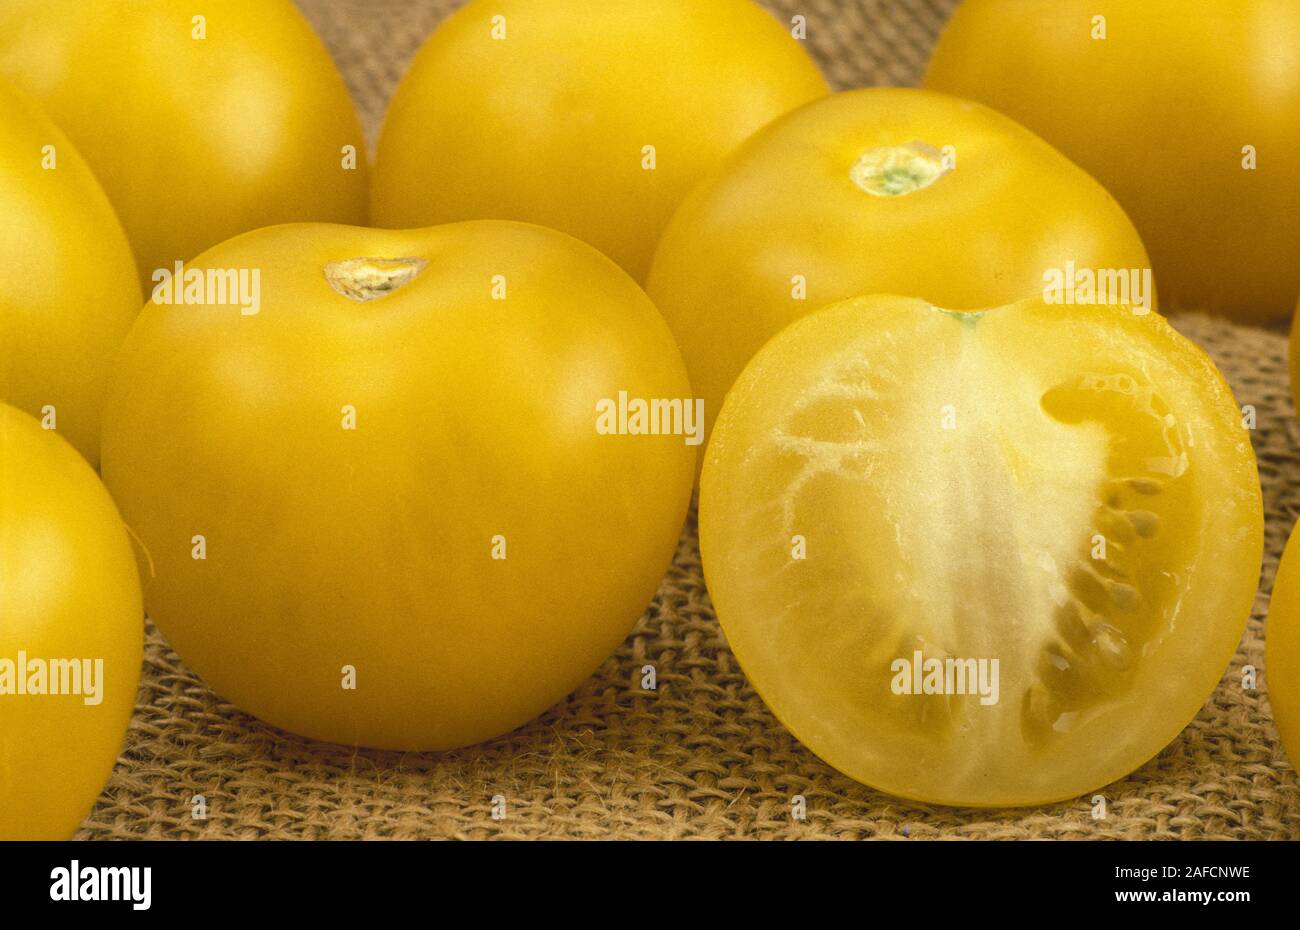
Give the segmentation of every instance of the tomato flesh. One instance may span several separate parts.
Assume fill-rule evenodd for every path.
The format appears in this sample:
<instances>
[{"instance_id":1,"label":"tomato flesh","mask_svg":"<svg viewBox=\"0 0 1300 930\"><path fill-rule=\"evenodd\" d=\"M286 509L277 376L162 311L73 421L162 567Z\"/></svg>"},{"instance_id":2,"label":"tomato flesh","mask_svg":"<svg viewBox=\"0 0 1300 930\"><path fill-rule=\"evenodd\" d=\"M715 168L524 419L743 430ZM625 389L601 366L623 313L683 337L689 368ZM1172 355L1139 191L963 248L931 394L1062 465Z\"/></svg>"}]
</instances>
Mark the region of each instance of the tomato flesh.
<instances>
[{"instance_id":1,"label":"tomato flesh","mask_svg":"<svg viewBox=\"0 0 1300 930\"><path fill-rule=\"evenodd\" d=\"M701 541L706 577L721 623L744 669L774 711L814 752L861 781L905 797L950 804L1021 805L1073 797L1123 776L1154 755L1185 726L1217 683L1241 635L1253 596L1262 548L1262 513L1254 456L1229 390L1208 359L1157 316L1119 307L1067 309L1033 300L986 312L950 312L916 300L877 297L847 301L796 323L757 355L728 398L706 457L700 503ZM955 669L997 668L997 692L953 693L898 692L899 668L934 669L927 659Z\"/></svg>"}]
</instances>

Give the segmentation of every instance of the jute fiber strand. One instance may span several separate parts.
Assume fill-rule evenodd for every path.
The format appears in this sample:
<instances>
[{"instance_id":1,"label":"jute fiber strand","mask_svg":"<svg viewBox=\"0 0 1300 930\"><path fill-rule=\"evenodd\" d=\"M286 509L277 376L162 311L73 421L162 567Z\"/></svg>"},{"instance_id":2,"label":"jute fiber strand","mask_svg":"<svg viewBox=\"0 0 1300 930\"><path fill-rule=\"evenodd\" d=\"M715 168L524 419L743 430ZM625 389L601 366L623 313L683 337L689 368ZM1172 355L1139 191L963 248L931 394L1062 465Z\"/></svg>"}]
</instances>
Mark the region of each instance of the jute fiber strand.
<instances>
[{"instance_id":1,"label":"jute fiber strand","mask_svg":"<svg viewBox=\"0 0 1300 930\"><path fill-rule=\"evenodd\" d=\"M225 703L202 685L150 627L139 703L119 766L79 836L89 838L812 838L882 838L1300 838L1300 787L1270 721L1266 687L1247 692L1239 686L1242 665L1263 665L1263 620L1279 555L1300 506L1300 434L1287 388L1284 333L1232 325L1200 314L1178 314L1174 325L1209 351L1231 383L1240 404L1255 405L1259 421L1252 436L1259 459L1267 518L1267 540L1261 590L1241 646L1219 687L1190 726L1158 758L1104 791L1109 803L1106 819L1094 820L1087 798L1028 811L961 810L914 804L885 796L840 775L799 745L778 723L745 680L721 634L703 584L693 516L654 601L620 649L571 698L520 730L486 745L446 754L396 754L313 743L267 727ZM778 0L769 5L783 17L806 15L809 47L835 87L917 83L951 0ZM337 58L373 141L389 94L423 38L457 4L440 0L298 0ZM657 667L658 691L640 689L641 666ZM791 798L806 797L807 820L792 819ZM207 820L192 819L191 798L206 798ZM492 819L493 797L505 797L505 819Z\"/></svg>"}]
</instances>

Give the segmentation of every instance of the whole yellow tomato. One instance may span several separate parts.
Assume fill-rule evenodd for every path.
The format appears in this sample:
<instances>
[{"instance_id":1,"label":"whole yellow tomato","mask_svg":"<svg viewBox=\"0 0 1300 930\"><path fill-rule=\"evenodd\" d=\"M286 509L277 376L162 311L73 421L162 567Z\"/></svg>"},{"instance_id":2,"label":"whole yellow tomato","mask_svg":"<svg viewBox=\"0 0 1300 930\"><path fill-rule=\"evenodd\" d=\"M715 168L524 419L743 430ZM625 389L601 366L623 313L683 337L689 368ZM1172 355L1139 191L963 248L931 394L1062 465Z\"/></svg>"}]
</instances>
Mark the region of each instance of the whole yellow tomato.
<instances>
[{"instance_id":1,"label":"whole yellow tomato","mask_svg":"<svg viewBox=\"0 0 1300 930\"><path fill-rule=\"evenodd\" d=\"M940 306L968 309L1004 303L1041 293L1059 276L1123 272L1123 280L1141 287L1150 277L1142 243L1120 207L1098 184L1033 134L986 107L938 94L903 88L875 88L842 93L808 104L761 131L683 202L658 248L646 288L676 333L695 390L704 398L707 422L713 423L726 392L752 355L786 324L828 303L871 292L914 293ZM1065 288L1062 299L1084 299Z\"/></svg>"},{"instance_id":2,"label":"whole yellow tomato","mask_svg":"<svg viewBox=\"0 0 1300 930\"><path fill-rule=\"evenodd\" d=\"M402 227L483 218L523 220L561 229L603 250L638 280L643 278L662 228L691 186L750 134L780 114L827 92L827 83L790 33L750 0L640 0L636 3L597 4L584 0L474 0L449 18L422 47L392 100L377 151L371 214L376 225Z\"/></svg>"},{"instance_id":3,"label":"whole yellow tomato","mask_svg":"<svg viewBox=\"0 0 1300 930\"><path fill-rule=\"evenodd\" d=\"M0 839L66 839L91 810L113 768L134 706L142 661L143 617L136 564L124 525L96 474L68 443L13 407L0 403Z\"/></svg>"},{"instance_id":4,"label":"whole yellow tomato","mask_svg":"<svg viewBox=\"0 0 1300 930\"><path fill-rule=\"evenodd\" d=\"M105 411L103 458L104 477L155 566L145 590L146 608L179 654L219 692L266 721L305 735L343 743L405 749L443 749L488 739L522 724L573 690L622 641L653 595L675 547L689 499L698 439L683 365L665 323L637 284L597 251L559 232L512 222L480 221L422 230L388 231L325 225L287 225L243 235L210 250L186 267L182 306L148 303L128 338ZM675 402L677 411L650 415L648 404Z\"/></svg>"},{"instance_id":5,"label":"whole yellow tomato","mask_svg":"<svg viewBox=\"0 0 1300 930\"><path fill-rule=\"evenodd\" d=\"M1300 291L1300 52L1300 3L1290 0L1056 0L984 0L959 7L938 43L926 80L928 86L986 102L1040 134L1103 183L1129 212L1150 251L1158 286L1166 304L1205 308L1248 321L1278 319L1290 312Z\"/></svg>"},{"instance_id":6,"label":"whole yellow tomato","mask_svg":"<svg viewBox=\"0 0 1300 930\"><path fill-rule=\"evenodd\" d=\"M0 269L0 399L41 418L47 427L59 430L93 465L98 463L100 410L113 354L122 341L142 303L136 268L125 234L103 190L72 144L30 101L0 87Z\"/></svg>"},{"instance_id":7,"label":"whole yellow tomato","mask_svg":"<svg viewBox=\"0 0 1300 930\"><path fill-rule=\"evenodd\" d=\"M903 797L946 804L992 806L1039 804L1079 796L1134 771L1178 735L1219 682L1242 634L1257 585L1263 536L1261 496L1252 448L1229 389L1207 356L1154 313L1135 314L1125 306L1061 307L1036 298L977 313L942 310L917 299L879 296L849 300L795 322L754 357L728 398L707 451L700 496L701 547L706 580L723 629L741 665L774 712L810 749L853 778Z\"/></svg>"},{"instance_id":8,"label":"whole yellow tomato","mask_svg":"<svg viewBox=\"0 0 1300 930\"><path fill-rule=\"evenodd\" d=\"M156 269L168 268L237 233L276 223L307 220L361 222L365 217L367 185L364 141L348 93L326 50L289 0L94 0L8 0L0 5L0 76L29 91L76 144L109 194L132 244L146 292Z\"/></svg>"},{"instance_id":9,"label":"whole yellow tomato","mask_svg":"<svg viewBox=\"0 0 1300 930\"><path fill-rule=\"evenodd\" d=\"M1300 544L1296 541L1300 536L1293 531L1280 562L1274 582L1266 629L1265 679L1275 722L1285 749L1294 767L1300 769Z\"/></svg>"}]
</instances>

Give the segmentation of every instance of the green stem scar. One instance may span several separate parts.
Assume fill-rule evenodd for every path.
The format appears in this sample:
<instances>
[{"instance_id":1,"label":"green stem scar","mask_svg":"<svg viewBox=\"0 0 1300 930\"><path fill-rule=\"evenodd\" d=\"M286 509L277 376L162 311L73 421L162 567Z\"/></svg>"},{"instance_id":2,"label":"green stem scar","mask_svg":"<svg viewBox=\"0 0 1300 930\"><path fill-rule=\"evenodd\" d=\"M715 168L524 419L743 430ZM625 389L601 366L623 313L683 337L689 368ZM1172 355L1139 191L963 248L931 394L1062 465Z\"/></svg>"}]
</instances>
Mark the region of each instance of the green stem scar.
<instances>
[{"instance_id":1,"label":"green stem scar","mask_svg":"<svg viewBox=\"0 0 1300 930\"><path fill-rule=\"evenodd\" d=\"M862 153L849 170L849 177L860 189L875 196L886 197L904 196L925 188L934 183L951 169L945 165L943 153L937 148L925 142L916 141L902 145L874 147Z\"/></svg>"},{"instance_id":2,"label":"green stem scar","mask_svg":"<svg viewBox=\"0 0 1300 930\"><path fill-rule=\"evenodd\" d=\"M380 258L353 258L328 263L324 269L325 277L333 289L347 298L360 302L378 299L394 292L414 279L428 265L426 260L414 258L384 259Z\"/></svg>"}]
</instances>

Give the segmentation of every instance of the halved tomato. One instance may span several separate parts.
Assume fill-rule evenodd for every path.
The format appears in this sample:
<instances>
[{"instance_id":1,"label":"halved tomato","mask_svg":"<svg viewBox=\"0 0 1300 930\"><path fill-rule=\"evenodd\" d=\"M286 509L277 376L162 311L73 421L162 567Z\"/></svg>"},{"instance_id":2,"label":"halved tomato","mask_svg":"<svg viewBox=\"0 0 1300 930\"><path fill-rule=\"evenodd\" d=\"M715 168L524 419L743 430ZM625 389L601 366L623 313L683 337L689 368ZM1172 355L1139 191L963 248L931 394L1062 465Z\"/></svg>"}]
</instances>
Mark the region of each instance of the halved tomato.
<instances>
[{"instance_id":1,"label":"halved tomato","mask_svg":"<svg viewBox=\"0 0 1300 930\"><path fill-rule=\"evenodd\" d=\"M1074 797L1122 777L1155 755L1191 720L1220 679L1243 631L1256 587L1262 548L1262 507L1254 455L1231 392L1209 358L1157 315L1119 306L1062 307L1034 299L982 312L947 311L915 299L880 296L842 302L796 322L761 350L739 379L717 422L703 472L699 522L706 579L721 623L740 663L774 712L808 747L845 773L896 795L939 803L987 806L1026 805Z\"/></svg>"}]
</instances>

